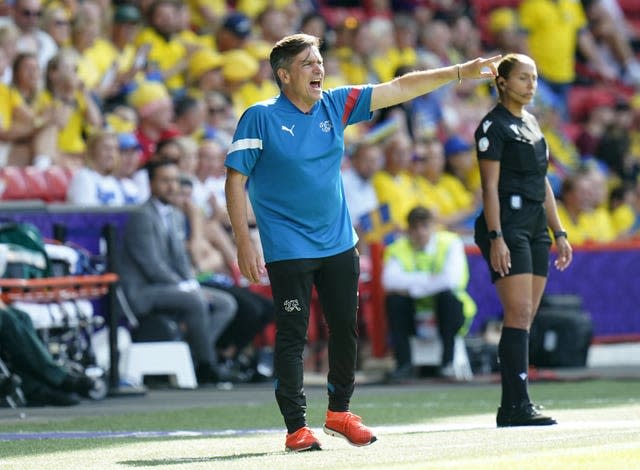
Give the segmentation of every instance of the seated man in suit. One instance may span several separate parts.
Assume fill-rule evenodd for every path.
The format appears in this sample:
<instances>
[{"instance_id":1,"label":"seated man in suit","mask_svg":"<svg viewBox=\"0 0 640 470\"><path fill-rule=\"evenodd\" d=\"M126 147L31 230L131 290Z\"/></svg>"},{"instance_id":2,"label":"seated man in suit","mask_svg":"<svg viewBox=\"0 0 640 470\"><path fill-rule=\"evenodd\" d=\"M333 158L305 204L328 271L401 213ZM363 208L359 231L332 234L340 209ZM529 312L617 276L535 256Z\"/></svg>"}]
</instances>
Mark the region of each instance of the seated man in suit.
<instances>
[{"instance_id":1,"label":"seated man in suit","mask_svg":"<svg viewBox=\"0 0 640 470\"><path fill-rule=\"evenodd\" d=\"M234 317L237 309L237 304L233 297L227 293L213 288L202 288L195 278L194 271L185 247L185 231L184 214L171 204L179 190L179 168L174 160L152 160L147 166L151 193L150 198L136 211L131 214L125 227L121 250L119 273L127 299L136 315L140 317L159 314L167 314L177 321L191 350L199 383L226 381L234 381L229 371L219 366L216 351L216 342Z\"/></svg>"},{"instance_id":2,"label":"seated man in suit","mask_svg":"<svg viewBox=\"0 0 640 470\"><path fill-rule=\"evenodd\" d=\"M396 369L391 376L392 381L410 378L413 372L411 359L410 338L415 332L415 313L432 308L436 317L438 332L442 342L441 375L447 377L455 376L452 368L455 335L466 332L476 311L476 304L466 291L469 277L468 265L462 239L455 233L437 229L435 217L426 207L417 206L408 213L408 233L385 248L382 282L386 292L386 306L389 325L396 361Z\"/></svg>"},{"instance_id":3,"label":"seated man in suit","mask_svg":"<svg viewBox=\"0 0 640 470\"><path fill-rule=\"evenodd\" d=\"M21 379L21 387L24 394L27 406L72 406L80 403L77 394L87 396L96 386L95 380L83 374L72 373L60 365L54 360L35 330L31 318L27 313L6 305L0 299L0 344L3 359L8 360L12 372L18 375ZM0 407L4 405L0 400Z\"/></svg>"}]
</instances>

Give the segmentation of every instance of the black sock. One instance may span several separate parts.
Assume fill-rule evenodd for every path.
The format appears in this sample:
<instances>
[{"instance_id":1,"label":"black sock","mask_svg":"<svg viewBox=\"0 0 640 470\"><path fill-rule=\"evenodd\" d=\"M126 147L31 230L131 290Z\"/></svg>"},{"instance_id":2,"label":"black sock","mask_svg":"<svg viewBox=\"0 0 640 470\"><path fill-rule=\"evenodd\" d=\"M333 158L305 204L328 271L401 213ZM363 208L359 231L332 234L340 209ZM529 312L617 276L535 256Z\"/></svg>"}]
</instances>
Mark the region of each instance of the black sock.
<instances>
[{"instance_id":1,"label":"black sock","mask_svg":"<svg viewBox=\"0 0 640 470\"><path fill-rule=\"evenodd\" d=\"M286 425L288 434L292 434L301 428L305 426L306 426L306 422L304 418L303 418L289 422L286 422L285 425Z\"/></svg>"},{"instance_id":2,"label":"black sock","mask_svg":"<svg viewBox=\"0 0 640 470\"><path fill-rule=\"evenodd\" d=\"M529 403L528 388L528 362L529 334L527 330L504 327L502 331L498 352L500 363L502 391L501 407L519 406L523 404Z\"/></svg>"}]
</instances>

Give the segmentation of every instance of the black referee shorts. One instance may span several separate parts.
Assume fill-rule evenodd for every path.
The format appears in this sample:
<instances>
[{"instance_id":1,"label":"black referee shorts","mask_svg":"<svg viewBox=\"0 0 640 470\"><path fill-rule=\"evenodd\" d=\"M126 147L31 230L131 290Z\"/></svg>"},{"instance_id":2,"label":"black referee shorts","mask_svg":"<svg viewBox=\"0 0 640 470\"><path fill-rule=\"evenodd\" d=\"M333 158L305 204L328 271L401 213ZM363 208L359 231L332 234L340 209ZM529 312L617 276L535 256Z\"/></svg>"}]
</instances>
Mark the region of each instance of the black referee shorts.
<instances>
[{"instance_id":1,"label":"black referee shorts","mask_svg":"<svg viewBox=\"0 0 640 470\"><path fill-rule=\"evenodd\" d=\"M511 255L511 268L508 275L531 273L540 276L547 277L549 268L549 254L551 242L547 226L546 212L542 203L522 199L520 208L513 208L508 199L500 201L501 209L501 225L503 236ZM500 278L500 274L492 270L490 262L490 241L483 211L475 221L475 240L489 266L493 283Z\"/></svg>"}]
</instances>

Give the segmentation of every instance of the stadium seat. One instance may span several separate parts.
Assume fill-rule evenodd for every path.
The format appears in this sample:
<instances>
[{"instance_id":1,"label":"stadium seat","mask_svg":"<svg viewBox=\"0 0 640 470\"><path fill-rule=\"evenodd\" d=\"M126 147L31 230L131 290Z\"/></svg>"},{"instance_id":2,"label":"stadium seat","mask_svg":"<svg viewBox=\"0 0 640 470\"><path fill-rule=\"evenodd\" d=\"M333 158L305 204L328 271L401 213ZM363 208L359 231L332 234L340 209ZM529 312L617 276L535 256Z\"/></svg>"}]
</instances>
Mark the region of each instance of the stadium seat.
<instances>
[{"instance_id":1,"label":"stadium seat","mask_svg":"<svg viewBox=\"0 0 640 470\"><path fill-rule=\"evenodd\" d=\"M62 202L66 201L67 190L71 177L71 172L60 166L52 166L44 171L44 177L46 181L47 188L47 192L45 200L48 202Z\"/></svg>"},{"instance_id":2,"label":"stadium seat","mask_svg":"<svg viewBox=\"0 0 640 470\"><path fill-rule=\"evenodd\" d=\"M15 166L9 166L0 168L0 199L5 200L15 200L28 199L29 197L28 185L22 168Z\"/></svg>"},{"instance_id":3,"label":"stadium seat","mask_svg":"<svg viewBox=\"0 0 640 470\"><path fill-rule=\"evenodd\" d=\"M640 3L636 0L618 0L618 5L625 15L625 17L631 17L640 18Z\"/></svg>"},{"instance_id":4,"label":"stadium seat","mask_svg":"<svg viewBox=\"0 0 640 470\"><path fill-rule=\"evenodd\" d=\"M23 173L27 187L28 195L28 199L36 199L47 200L48 194L47 182L43 170L40 169L34 166L29 166L24 168L23 169Z\"/></svg>"}]
</instances>

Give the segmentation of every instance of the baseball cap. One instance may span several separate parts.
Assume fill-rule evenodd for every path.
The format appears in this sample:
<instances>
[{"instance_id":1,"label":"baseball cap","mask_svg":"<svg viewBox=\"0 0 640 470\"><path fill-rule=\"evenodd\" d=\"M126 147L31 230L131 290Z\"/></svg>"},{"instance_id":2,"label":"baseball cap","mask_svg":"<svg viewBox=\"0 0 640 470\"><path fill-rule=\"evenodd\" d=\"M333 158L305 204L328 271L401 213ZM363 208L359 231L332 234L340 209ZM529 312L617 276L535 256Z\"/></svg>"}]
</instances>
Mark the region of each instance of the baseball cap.
<instances>
[{"instance_id":1,"label":"baseball cap","mask_svg":"<svg viewBox=\"0 0 640 470\"><path fill-rule=\"evenodd\" d=\"M145 117L156 111L159 106L166 103L171 103L171 98L165 86L161 83L153 81L144 81L139 83L137 87L128 97L129 104L137 111L140 117Z\"/></svg>"},{"instance_id":2,"label":"baseball cap","mask_svg":"<svg viewBox=\"0 0 640 470\"><path fill-rule=\"evenodd\" d=\"M463 139L458 136L453 136L446 140L444 147L445 154L446 158L452 155L471 150L471 145Z\"/></svg>"},{"instance_id":3,"label":"baseball cap","mask_svg":"<svg viewBox=\"0 0 640 470\"><path fill-rule=\"evenodd\" d=\"M223 53L223 65L222 69L225 80L232 82L240 82L251 79L258 71L259 67L259 63L253 56L243 49L236 49Z\"/></svg>"},{"instance_id":4,"label":"baseball cap","mask_svg":"<svg viewBox=\"0 0 640 470\"><path fill-rule=\"evenodd\" d=\"M118 138L119 146L120 150L125 150L140 149L141 145L136 137L133 133L119 133Z\"/></svg>"},{"instance_id":5,"label":"baseball cap","mask_svg":"<svg viewBox=\"0 0 640 470\"><path fill-rule=\"evenodd\" d=\"M188 63L187 70L187 77L192 81L198 80L203 74L211 70L217 69L222 67L224 62L222 55L207 48L202 48L193 53Z\"/></svg>"},{"instance_id":6,"label":"baseball cap","mask_svg":"<svg viewBox=\"0 0 640 470\"><path fill-rule=\"evenodd\" d=\"M137 23L141 21L141 15L137 7L133 5L127 4L118 5L115 9L113 20L116 23Z\"/></svg>"},{"instance_id":7,"label":"baseball cap","mask_svg":"<svg viewBox=\"0 0 640 470\"><path fill-rule=\"evenodd\" d=\"M223 27L231 32L235 35L243 39L247 38L251 34L251 30L252 26L251 21L248 17L241 13L236 12L228 15L225 19L223 23Z\"/></svg>"}]
</instances>

